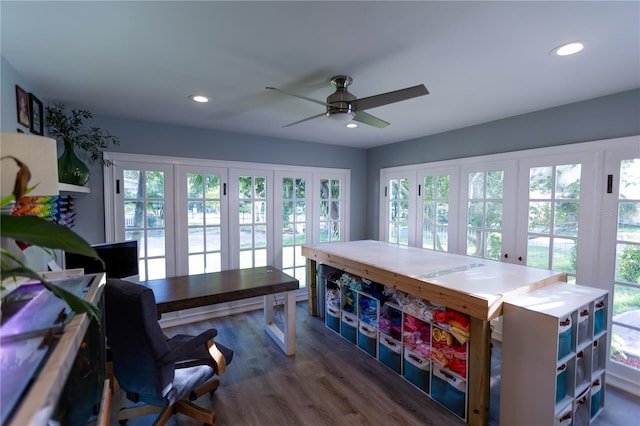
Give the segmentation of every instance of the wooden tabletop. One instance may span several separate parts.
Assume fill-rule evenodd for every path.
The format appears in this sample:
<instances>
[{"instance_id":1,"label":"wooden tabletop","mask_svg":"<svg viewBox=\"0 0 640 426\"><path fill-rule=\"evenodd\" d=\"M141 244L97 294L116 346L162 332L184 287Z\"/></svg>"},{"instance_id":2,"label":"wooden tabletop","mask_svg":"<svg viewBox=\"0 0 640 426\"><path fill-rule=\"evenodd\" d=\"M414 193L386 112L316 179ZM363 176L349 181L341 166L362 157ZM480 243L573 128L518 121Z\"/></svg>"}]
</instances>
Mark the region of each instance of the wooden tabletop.
<instances>
[{"instance_id":1,"label":"wooden tabletop","mask_svg":"<svg viewBox=\"0 0 640 426\"><path fill-rule=\"evenodd\" d=\"M387 243L373 240L355 241L317 244L302 246L302 255L311 260L331 266L446 306L483 320L491 319L501 314L503 298L508 295L525 293L558 281L566 281L566 273L467 256Z\"/></svg>"},{"instance_id":2,"label":"wooden tabletop","mask_svg":"<svg viewBox=\"0 0 640 426\"><path fill-rule=\"evenodd\" d=\"M159 314L236 300L295 290L299 288L299 281L294 278L271 266L231 270L197 275L181 276L144 281L139 282L153 290Z\"/></svg>"}]
</instances>

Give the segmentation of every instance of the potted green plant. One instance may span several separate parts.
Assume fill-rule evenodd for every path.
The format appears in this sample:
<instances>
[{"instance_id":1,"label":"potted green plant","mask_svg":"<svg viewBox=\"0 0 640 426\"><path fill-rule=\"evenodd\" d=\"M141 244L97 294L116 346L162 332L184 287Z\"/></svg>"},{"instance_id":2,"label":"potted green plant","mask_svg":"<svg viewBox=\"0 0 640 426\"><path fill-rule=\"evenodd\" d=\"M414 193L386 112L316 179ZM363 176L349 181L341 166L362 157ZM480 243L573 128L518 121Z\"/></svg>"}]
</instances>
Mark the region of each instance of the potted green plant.
<instances>
[{"instance_id":1,"label":"potted green plant","mask_svg":"<svg viewBox=\"0 0 640 426\"><path fill-rule=\"evenodd\" d=\"M49 134L62 142L64 150L58 161L59 178L60 182L83 186L88 182L90 176L88 167L76 154L75 149L78 148L92 163L99 160L106 165L110 165L109 161L103 159L102 154L103 150L111 145L119 145L120 141L118 137L102 131L99 127L85 127L84 120L93 118L92 113L86 110L78 109L73 109L68 114L63 103L56 103L52 106L46 106L46 123Z\"/></svg>"},{"instance_id":2,"label":"potted green plant","mask_svg":"<svg viewBox=\"0 0 640 426\"><path fill-rule=\"evenodd\" d=\"M75 313L87 313L100 323L100 312L97 307L63 288L47 280L26 265L23 258L15 245L15 241L19 241L44 248L46 250L54 250L58 249L99 259L98 255L93 247L89 243L74 232L66 227L35 216L13 216L5 213L6 207L30 191L27 185L31 175L29 168L17 158L10 156L2 157L2 160L12 160L16 162L19 168L16 178L13 193L3 197L0 201L0 207L3 211L0 217L0 235L1 239L0 254L0 279L3 284L9 281L17 282L19 278L39 281L46 289L65 301Z\"/></svg>"}]
</instances>

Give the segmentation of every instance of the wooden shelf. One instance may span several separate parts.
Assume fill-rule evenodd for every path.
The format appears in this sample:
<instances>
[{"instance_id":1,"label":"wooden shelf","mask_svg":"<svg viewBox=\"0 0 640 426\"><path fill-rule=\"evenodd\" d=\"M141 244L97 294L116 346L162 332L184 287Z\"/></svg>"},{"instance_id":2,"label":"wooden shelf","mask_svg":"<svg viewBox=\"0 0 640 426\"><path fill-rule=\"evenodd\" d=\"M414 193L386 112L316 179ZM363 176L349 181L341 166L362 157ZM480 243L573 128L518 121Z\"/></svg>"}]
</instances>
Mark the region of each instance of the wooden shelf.
<instances>
[{"instance_id":1,"label":"wooden shelf","mask_svg":"<svg viewBox=\"0 0 640 426\"><path fill-rule=\"evenodd\" d=\"M90 193L90 188L88 187L75 185L64 183L59 183L59 191L67 192L86 193Z\"/></svg>"}]
</instances>

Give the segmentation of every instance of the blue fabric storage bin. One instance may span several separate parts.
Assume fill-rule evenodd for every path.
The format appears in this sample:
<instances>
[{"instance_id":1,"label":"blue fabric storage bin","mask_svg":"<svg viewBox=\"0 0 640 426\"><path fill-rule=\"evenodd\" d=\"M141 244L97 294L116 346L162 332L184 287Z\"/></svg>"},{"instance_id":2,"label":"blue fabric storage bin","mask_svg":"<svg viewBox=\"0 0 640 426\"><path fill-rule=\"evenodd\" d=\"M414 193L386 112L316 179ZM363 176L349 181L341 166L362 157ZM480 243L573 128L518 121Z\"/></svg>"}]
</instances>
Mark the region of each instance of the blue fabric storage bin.
<instances>
[{"instance_id":1,"label":"blue fabric storage bin","mask_svg":"<svg viewBox=\"0 0 640 426\"><path fill-rule=\"evenodd\" d=\"M357 319L354 315L343 312L340 330L340 334L347 340L354 344L358 343L357 342Z\"/></svg>"},{"instance_id":2,"label":"blue fabric storage bin","mask_svg":"<svg viewBox=\"0 0 640 426\"><path fill-rule=\"evenodd\" d=\"M466 419L466 395L465 391L466 385L465 381L446 372L439 368L434 368L431 385L431 394L432 398L461 418Z\"/></svg>"},{"instance_id":3,"label":"blue fabric storage bin","mask_svg":"<svg viewBox=\"0 0 640 426\"><path fill-rule=\"evenodd\" d=\"M593 419L600 410L601 402L601 386L599 378L592 384L591 391L591 398L590 417Z\"/></svg>"},{"instance_id":4,"label":"blue fabric storage bin","mask_svg":"<svg viewBox=\"0 0 640 426\"><path fill-rule=\"evenodd\" d=\"M596 303L596 309L594 315L594 336L604 331L605 327L605 317L604 300Z\"/></svg>"},{"instance_id":5,"label":"blue fabric storage bin","mask_svg":"<svg viewBox=\"0 0 640 426\"><path fill-rule=\"evenodd\" d=\"M326 326L337 333L340 333L340 312L329 307L327 307L326 316L325 315Z\"/></svg>"},{"instance_id":6,"label":"blue fabric storage bin","mask_svg":"<svg viewBox=\"0 0 640 426\"><path fill-rule=\"evenodd\" d=\"M567 372L566 365L563 365L558 368L556 382L556 389L555 402L556 404L562 400L565 396L567 387L566 384L567 376Z\"/></svg>"},{"instance_id":7,"label":"blue fabric storage bin","mask_svg":"<svg viewBox=\"0 0 640 426\"><path fill-rule=\"evenodd\" d=\"M363 324L359 326L358 332L357 343L359 347L371 356L375 358L377 353L377 329L376 329Z\"/></svg>"},{"instance_id":8,"label":"blue fabric storage bin","mask_svg":"<svg viewBox=\"0 0 640 426\"><path fill-rule=\"evenodd\" d=\"M412 351L406 350L404 356L404 378L425 392L429 394L430 366L430 360L422 357Z\"/></svg>"},{"instance_id":9,"label":"blue fabric storage bin","mask_svg":"<svg viewBox=\"0 0 640 426\"><path fill-rule=\"evenodd\" d=\"M379 361L400 375L402 364L402 345L400 341L396 340L389 336L382 333L380 333L379 340L379 348L378 357Z\"/></svg>"},{"instance_id":10,"label":"blue fabric storage bin","mask_svg":"<svg viewBox=\"0 0 640 426\"><path fill-rule=\"evenodd\" d=\"M570 354L572 349L572 338L571 319L567 318L565 321L561 321L559 328L558 343L558 360Z\"/></svg>"}]
</instances>

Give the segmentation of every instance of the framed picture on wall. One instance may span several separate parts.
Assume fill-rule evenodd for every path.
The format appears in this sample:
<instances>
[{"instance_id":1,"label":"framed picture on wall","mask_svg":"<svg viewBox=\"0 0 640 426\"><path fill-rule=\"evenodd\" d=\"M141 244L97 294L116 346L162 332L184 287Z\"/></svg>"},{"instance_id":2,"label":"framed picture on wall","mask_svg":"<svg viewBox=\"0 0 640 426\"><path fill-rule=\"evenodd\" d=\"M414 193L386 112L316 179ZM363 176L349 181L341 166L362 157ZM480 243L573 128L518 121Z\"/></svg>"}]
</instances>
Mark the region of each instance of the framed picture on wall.
<instances>
[{"instance_id":1,"label":"framed picture on wall","mask_svg":"<svg viewBox=\"0 0 640 426\"><path fill-rule=\"evenodd\" d=\"M29 94L31 117L31 124L30 129L32 133L39 135L43 135L43 103L36 97L31 93Z\"/></svg>"},{"instance_id":2,"label":"framed picture on wall","mask_svg":"<svg viewBox=\"0 0 640 426\"><path fill-rule=\"evenodd\" d=\"M29 96L27 92L23 89L20 86L16 85L16 99L17 115L17 119L18 123L23 125L30 129L31 126L31 119L29 105Z\"/></svg>"}]
</instances>

